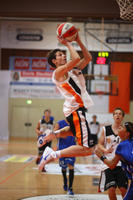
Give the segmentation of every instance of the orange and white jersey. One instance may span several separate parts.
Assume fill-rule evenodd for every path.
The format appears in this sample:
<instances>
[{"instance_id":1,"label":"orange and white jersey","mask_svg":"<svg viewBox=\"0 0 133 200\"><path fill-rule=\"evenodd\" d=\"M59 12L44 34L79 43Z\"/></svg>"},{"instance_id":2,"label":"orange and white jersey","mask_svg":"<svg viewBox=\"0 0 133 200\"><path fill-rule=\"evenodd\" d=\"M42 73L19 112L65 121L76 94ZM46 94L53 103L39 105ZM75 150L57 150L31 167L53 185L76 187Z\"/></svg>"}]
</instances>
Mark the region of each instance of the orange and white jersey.
<instances>
[{"instance_id":1,"label":"orange and white jersey","mask_svg":"<svg viewBox=\"0 0 133 200\"><path fill-rule=\"evenodd\" d=\"M74 69L68 72L68 77L65 81L61 82L57 81L55 78L55 72L53 72L52 80L56 85L62 95L64 96L65 100L63 108L64 115L67 117L68 116L74 111L78 109L79 107L83 107L88 108L93 105L93 102L91 98L86 89L85 80L81 71L82 70L76 69Z\"/></svg>"}]
</instances>

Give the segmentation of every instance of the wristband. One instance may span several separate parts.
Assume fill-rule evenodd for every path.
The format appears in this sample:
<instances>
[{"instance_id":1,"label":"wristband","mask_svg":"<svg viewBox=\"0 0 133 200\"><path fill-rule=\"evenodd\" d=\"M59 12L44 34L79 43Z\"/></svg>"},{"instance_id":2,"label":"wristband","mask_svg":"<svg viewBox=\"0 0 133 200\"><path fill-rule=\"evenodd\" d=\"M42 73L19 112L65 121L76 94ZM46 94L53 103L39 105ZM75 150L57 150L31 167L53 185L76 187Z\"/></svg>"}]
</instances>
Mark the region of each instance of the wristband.
<instances>
[{"instance_id":1,"label":"wristband","mask_svg":"<svg viewBox=\"0 0 133 200\"><path fill-rule=\"evenodd\" d=\"M62 131L59 130L57 130L52 133L55 135L56 135L60 133Z\"/></svg>"},{"instance_id":2,"label":"wristband","mask_svg":"<svg viewBox=\"0 0 133 200\"><path fill-rule=\"evenodd\" d=\"M102 159L103 163L106 158L107 160L106 156L102 155L100 158L101 161Z\"/></svg>"}]
</instances>

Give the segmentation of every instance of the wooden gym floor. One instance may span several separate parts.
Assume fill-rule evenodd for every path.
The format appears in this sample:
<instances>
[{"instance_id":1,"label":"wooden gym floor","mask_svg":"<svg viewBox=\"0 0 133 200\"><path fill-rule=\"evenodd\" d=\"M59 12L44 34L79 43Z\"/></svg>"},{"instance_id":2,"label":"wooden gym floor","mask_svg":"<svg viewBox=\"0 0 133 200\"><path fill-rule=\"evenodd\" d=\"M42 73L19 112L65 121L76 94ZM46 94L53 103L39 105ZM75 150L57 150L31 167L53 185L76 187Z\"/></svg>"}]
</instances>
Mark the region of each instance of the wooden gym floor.
<instances>
[{"instance_id":1,"label":"wooden gym floor","mask_svg":"<svg viewBox=\"0 0 133 200\"><path fill-rule=\"evenodd\" d=\"M63 191L62 184L62 176L58 174L54 174L42 173L38 172L37 167L35 161L37 155L37 151L36 140L26 139L12 139L8 141L0 141L0 200L19 200L27 197L31 197L44 195L67 194ZM99 177L92 173L94 175L75 175L74 181L73 188L75 194L97 194L98 189L97 185ZM81 157L76 159L76 164L80 163L81 164L94 164L94 156L89 157ZM95 156L95 161L97 159ZM58 161L56 163L58 166Z\"/></svg>"}]
</instances>

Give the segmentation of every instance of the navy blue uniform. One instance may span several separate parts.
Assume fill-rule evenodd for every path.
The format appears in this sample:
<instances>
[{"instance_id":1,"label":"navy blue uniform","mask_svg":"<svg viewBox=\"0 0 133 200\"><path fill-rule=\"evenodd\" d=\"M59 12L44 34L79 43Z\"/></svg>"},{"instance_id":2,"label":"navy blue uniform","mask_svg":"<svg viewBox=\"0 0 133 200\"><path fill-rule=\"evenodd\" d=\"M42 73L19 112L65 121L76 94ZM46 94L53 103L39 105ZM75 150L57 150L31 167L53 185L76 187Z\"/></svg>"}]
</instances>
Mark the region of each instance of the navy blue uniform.
<instances>
[{"instance_id":1,"label":"navy blue uniform","mask_svg":"<svg viewBox=\"0 0 133 200\"><path fill-rule=\"evenodd\" d=\"M121 163L122 161L122 166L126 173L129 179L131 179L131 183L126 195L125 196L123 200L133 200L133 139L129 139L127 140L126 140L120 143L117 148L115 153L121 156L122 158Z\"/></svg>"},{"instance_id":2,"label":"navy blue uniform","mask_svg":"<svg viewBox=\"0 0 133 200\"><path fill-rule=\"evenodd\" d=\"M71 136L69 136L65 138L59 138L58 143L58 150L60 150L76 144L75 141L75 137ZM61 168L66 169L68 164L72 165L73 167L75 162L75 157L64 157L59 159L59 163L60 167L63 167ZM60 120L59 122L58 120L59 128L59 129L63 128L67 126L69 126L65 120Z\"/></svg>"}]
</instances>

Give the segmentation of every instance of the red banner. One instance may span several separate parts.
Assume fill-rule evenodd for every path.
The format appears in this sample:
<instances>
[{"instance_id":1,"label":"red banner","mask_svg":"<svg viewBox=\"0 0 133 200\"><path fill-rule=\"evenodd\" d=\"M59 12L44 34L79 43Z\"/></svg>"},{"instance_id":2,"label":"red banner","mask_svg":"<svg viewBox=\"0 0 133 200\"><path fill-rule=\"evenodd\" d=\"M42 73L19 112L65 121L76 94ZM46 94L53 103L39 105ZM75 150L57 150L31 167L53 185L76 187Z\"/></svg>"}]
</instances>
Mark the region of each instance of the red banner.
<instances>
[{"instance_id":1,"label":"red banner","mask_svg":"<svg viewBox=\"0 0 133 200\"><path fill-rule=\"evenodd\" d=\"M32 60L32 70L46 70L47 66L47 61L44 57L44 59L39 59L35 58L33 59Z\"/></svg>"},{"instance_id":2,"label":"red banner","mask_svg":"<svg viewBox=\"0 0 133 200\"><path fill-rule=\"evenodd\" d=\"M15 70L29 70L30 66L30 59L26 58L15 58L14 67Z\"/></svg>"},{"instance_id":3,"label":"red banner","mask_svg":"<svg viewBox=\"0 0 133 200\"><path fill-rule=\"evenodd\" d=\"M130 99L130 81L131 63L129 62L112 62L111 65L111 74L119 76L118 77L118 96L109 96L109 112L113 112L116 107L121 107L124 111L125 113L129 113Z\"/></svg>"}]
</instances>

